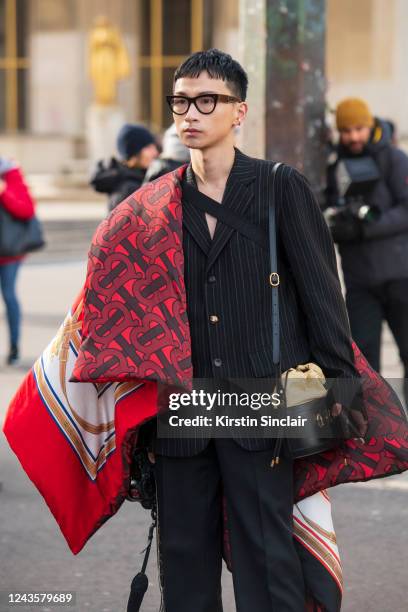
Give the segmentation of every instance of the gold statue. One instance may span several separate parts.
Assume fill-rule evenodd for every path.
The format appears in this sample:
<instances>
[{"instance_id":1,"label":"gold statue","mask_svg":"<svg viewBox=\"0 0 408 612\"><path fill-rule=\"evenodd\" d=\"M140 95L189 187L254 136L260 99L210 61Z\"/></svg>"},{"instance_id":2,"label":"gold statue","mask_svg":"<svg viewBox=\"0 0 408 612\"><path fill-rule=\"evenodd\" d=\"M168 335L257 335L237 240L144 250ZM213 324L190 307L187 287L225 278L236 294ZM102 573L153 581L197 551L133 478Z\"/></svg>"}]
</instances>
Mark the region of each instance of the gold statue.
<instances>
[{"instance_id":1,"label":"gold statue","mask_svg":"<svg viewBox=\"0 0 408 612\"><path fill-rule=\"evenodd\" d=\"M95 93L95 100L97 104L106 106L115 104L117 95L117 82L130 75L130 63L127 51L118 29L113 26L106 17L101 16L96 19L95 24L89 35L89 47L90 77L93 82Z\"/></svg>"}]
</instances>

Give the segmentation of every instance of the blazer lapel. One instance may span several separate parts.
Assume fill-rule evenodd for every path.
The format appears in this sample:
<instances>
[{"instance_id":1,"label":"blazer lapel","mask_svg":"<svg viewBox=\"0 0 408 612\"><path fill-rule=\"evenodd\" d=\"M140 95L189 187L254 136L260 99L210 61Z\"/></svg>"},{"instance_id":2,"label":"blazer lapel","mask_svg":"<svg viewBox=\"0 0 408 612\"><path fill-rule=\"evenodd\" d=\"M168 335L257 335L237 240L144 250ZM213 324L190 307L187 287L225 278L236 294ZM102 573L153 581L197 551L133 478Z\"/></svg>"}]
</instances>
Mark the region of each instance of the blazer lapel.
<instances>
[{"instance_id":1,"label":"blazer lapel","mask_svg":"<svg viewBox=\"0 0 408 612\"><path fill-rule=\"evenodd\" d=\"M247 156L237 149L235 149L235 158L234 163L227 181L223 199L221 206L226 206L242 217L250 204L254 196L254 187L255 175L254 160ZM210 238L210 249L208 253L207 266L207 271L213 265L235 230L229 226L217 221L215 232L212 242ZM207 226L204 214L204 221ZM209 236L208 227L207 234Z\"/></svg>"},{"instance_id":2,"label":"blazer lapel","mask_svg":"<svg viewBox=\"0 0 408 612\"><path fill-rule=\"evenodd\" d=\"M195 207L187 198L183 198L182 210L183 214L183 223L199 246L207 256L207 271L213 265L235 230L218 220L213 239L211 238L204 212ZM221 206L226 206L236 213L243 216L254 197L254 187L255 175L254 160L235 148L235 156L234 163L228 178ZM185 180L192 186L197 188L192 169L190 164L186 169Z\"/></svg>"},{"instance_id":3,"label":"blazer lapel","mask_svg":"<svg viewBox=\"0 0 408 612\"><path fill-rule=\"evenodd\" d=\"M182 203L183 224L206 255L210 252L212 240L209 232L207 223L204 212L197 208L187 198L183 198ZM185 177L185 181L196 188L194 177L191 166L189 165L186 170Z\"/></svg>"}]
</instances>

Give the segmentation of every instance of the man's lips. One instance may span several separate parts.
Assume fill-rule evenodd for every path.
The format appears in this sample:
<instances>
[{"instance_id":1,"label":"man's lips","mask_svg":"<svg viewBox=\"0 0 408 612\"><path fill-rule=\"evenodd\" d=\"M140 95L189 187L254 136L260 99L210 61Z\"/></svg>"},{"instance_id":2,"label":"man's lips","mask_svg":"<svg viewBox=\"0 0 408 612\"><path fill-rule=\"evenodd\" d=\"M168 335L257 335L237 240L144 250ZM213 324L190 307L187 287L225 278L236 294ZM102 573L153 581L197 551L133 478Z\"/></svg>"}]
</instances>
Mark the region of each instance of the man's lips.
<instances>
[{"instance_id":1,"label":"man's lips","mask_svg":"<svg viewBox=\"0 0 408 612\"><path fill-rule=\"evenodd\" d=\"M185 133L190 134L196 134L200 133L200 131L193 128L188 128L184 130Z\"/></svg>"}]
</instances>

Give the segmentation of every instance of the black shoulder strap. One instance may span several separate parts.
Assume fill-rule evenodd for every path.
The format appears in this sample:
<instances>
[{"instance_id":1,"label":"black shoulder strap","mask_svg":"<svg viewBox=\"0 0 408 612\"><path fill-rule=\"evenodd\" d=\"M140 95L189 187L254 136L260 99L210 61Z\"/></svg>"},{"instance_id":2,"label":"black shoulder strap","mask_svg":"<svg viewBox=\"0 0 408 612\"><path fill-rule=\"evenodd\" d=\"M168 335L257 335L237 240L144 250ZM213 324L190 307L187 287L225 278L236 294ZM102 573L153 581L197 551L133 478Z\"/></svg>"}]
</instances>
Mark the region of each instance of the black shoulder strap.
<instances>
[{"instance_id":1,"label":"black shoulder strap","mask_svg":"<svg viewBox=\"0 0 408 612\"><path fill-rule=\"evenodd\" d=\"M272 176L273 178L271 190L271 195L269 203L269 241L270 263L270 274L269 281L272 288L272 324L273 346L273 362L277 369L277 376L280 376L280 331L279 308L279 296L278 289L280 281L278 272L276 222L276 184L277 171L281 163L277 162L272 169Z\"/></svg>"},{"instance_id":2,"label":"black shoulder strap","mask_svg":"<svg viewBox=\"0 0 408 612\"><path fill-rule=\"evenodd\" d=\"M246 219L235 213L230 209L219 204L189 184L185 182L183 184L183 193L194 206L216 218L228 225L259 245L264 249L268 251L269 245L268 237L261 227L250 222Z\"/></svg>"}]
</instances>

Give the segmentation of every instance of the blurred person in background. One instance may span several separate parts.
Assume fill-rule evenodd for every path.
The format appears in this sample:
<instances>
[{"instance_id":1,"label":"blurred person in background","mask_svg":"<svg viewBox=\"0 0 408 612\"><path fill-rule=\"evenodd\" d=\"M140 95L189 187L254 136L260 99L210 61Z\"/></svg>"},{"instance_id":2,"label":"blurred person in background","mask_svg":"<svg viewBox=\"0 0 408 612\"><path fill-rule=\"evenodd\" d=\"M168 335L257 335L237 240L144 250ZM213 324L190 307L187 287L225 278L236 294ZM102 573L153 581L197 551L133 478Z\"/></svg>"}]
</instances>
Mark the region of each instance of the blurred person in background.
<instances>
[{"instance_id":1,"label":"blurred person in background","mask_svg":"<svg viewBox=\"0 0 408 612\"><path fill-rule=\"evenodd\" d=\"M393 131L389 122L374 117L365 101L349 97L339 104L336 111L336 121L339 134L339 143L331 157L328 167L325 214L340 252L346 290L346 301L353 337L374 369L379 371L382 324L386 319L397 344L404 371L404 393L406 403L408 399L408 162L408 156L392 144Z\"/></svg>"},{"instance_id":2,"label":"blurred person in background","mask_svg":"<svg viewBox=\"0 0 408 612\"><path fill-rule=\"evenodd\" d=\"M163 136L162 151L159 157L153 160L147 171L144 179L144 183L150 182L163 175L190 161L190 154L189 150L180 140L177 133L175 124L172 124L166 131Z\"/></svg>"},{"instance_id":3,"label":"blurred person in background","mask_svg":"<svg viewBox=\"0 0 408 612\"><path fill-rule=\"evenodd\" d=\"M390 132L391 143L395 146L398 146L398 134L396 125L394 121L387 119L383 119L384 123L387 125Z\"/></svg>"},{"instance_id":4,"label":"blurred person in background","mask_svg":"<svg viewBox=\"0 0 408 612\"><path fill-rule=\"evenodd\" d=\"M157 157L159 152L154 135L144 126L133 124L125 124L119 132L117 139L117 148L121 159L112 158L107 166L103 160L98 162L96 171L92 177L90 183L97 192L107 193L109 197L108 204L109 211L111 211L122 201L141 186L145 177L146 171L153 159Z\"/></svg>"},{"instance_id":5,"label":"blurred person in background","mask_svg":"<svg viewBox=\"0 0 408 612\"><path fill-rule=\"evenodd\" d=\"M0 257L0 285L3 299L5 304L7 320L9 331L9 351L7 359L7 365L17 365L19 361L19 345L21 314L19 302L16 293L16 282L19 269L24 256L20 255L13 257ZM0 206L18 220L27 220L34 216L34 202L25 183L20 169L15 162L0 156Z\"/></svg>"}]
</instances>

